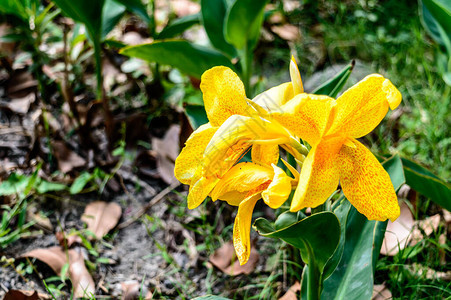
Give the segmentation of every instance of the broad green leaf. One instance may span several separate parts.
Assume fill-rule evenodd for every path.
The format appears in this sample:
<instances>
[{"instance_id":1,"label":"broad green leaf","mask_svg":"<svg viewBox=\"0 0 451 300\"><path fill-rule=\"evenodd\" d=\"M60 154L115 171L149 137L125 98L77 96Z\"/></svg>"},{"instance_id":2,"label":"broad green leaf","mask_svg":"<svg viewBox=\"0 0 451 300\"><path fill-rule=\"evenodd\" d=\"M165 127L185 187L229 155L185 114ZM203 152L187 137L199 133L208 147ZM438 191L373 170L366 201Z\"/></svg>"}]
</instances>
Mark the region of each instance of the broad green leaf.
<instances>
[{"instance_id":1,"label":"broad green leaf","mask_svg":"<svg viewBox=\"0 0 451 300\"><path fill-rule=\"evenodd\" d=\"M324 288L320 299L337 299L350 300L371 299L373 288L373 284L375 267L384 235L387 222L374 221L370 221L353 207L344 196L334 208L335 214L339 217L344 235L344 248L342 244L338 247L343 247L341 259L335 270L324 283ZM401 160L397 154L382 163L383 166L389 174L396 191L405 181ZM335 255L330 261L336 261Z\"/></svg>"},{"instance_id":2,"label":"broad green leaf","mask_svg":"<svg viewBox=\"0 0 451 300\"><path fill-rule=\"evenodd\" d=\"M106 0L79 0L75 1L71 0L54 0L55 3L60 7L64 14L75 20L75 21L83 23L91 37L95 42L100 39L102 31L102 17L103 7Z\"/></svg>"},{"instance_id":3,"label":"broad green leaf","mask_svg":"<svg viewBox=\"0 0 451 300\"><path fill-rule=\"evenodd\" d=\"M445 72L442 76L443 79L445 83L449 86L451 86L451 72Z\"/></svg>"},{"instance_id":4,"label":"broad green leaf","mask_svg":"<svg viewBox=\"0 0 451 300\"><path fill-rule=\"evenodd\" d=\"M448 0L422 0L423 6L423 17L424 23L434 39L441 43L447 47L448 51L451 51L449 43L451 39L451 2ZM448 41L444 42L443 38L448 37ZM434 21L430 20L433 19Z\"/></svg>"},{"instance_id":5,"label":"broad green leaf","mask_svg":"<svg viewBox=\"0 0 451 300\"><path fill-rule=\"evenodd\" d=\"M404 167L404 171L406 178L406 183L412 188L430 199L449 211L451 211L451 189L450 184L445 181L432 173L423 167L406 158L402 158L402 162Z\"/></svg>"},{"instance_id":6,"label":"broad green leaf","mask_svg":"<svg viewBox=\"0 0 451 300\"><path fill-rule=\"evenodd\" d=\"M326 95L335 98L338 94L343 88L352 72L355 62L353 61L344 68L336 75L332 78L324 83L313 91L312 94Z\"/></svg>"},{"instance_id":7,"label":"broad green leaf","mask_svg":"<svg viewBox=\"0 0 451 300\"><path fill-rule=\"evenodd\" d=\"M188 15L174 20L170 23L158 34L156 39L163 39L172 38L178 35L179 35L192 26L200 23L200 15L201 14L197 13L196 14Z\"/></svg>"},{"instance_id":8,"label":"broad green leaf","mask_svg":"<svg viewBox=\"0 0 451 300\"><path fill-rule=\"evenodd\" d=\"M27 21L29 17L26 11L26 1L22 0L2 0L0 3L0 12L7 14L10 14L15 15L24 21Z\"/></svg>"},{"instance_id":9,"label":"broad green leaf","mask_svg":"<svg viewBox=\"0 0 451 300\"><path fill-rule=\"evenodd\" d=\"M254 229L258 231L260 235L273 238L279 238L299 249L304 262L308 262L312 257L308 254L311 252L320 272L322 273L327 262L332 256L337 246L340 239L340 225L336 216L330 212L320 212L303 219L287 227L280 229L273 228L268 221L262 218L257 219L253 225Z\"/></svg>"},{"instance_id":10,"label":"broad green leaf","mask_svg":"<svg viewBox=\"0 0 451 300\"><path fill-rule=\"evenodd\" d=\"M165 64L177 68L181 71L195 77L200 78L205 71L215 66L221 65L229 67L233 69L233 66L229 60L221 53L209 48L187 42L183 40L169 40L167 41L161 41L152 43L126 47L120 51L120 53L127 56L139 58L149 62L157 62L161 64Z\"/></svg>"},{"instance_id":11,"label":"broad green leaf","mask_svg":"<svg viewBox=\"0 0 451 300\"><path fill-rule=\"evenodd\" d=\"M227 54L232 57L236 57L236 49L230 44L226 40L224 34L225 19L228 7L228 4L226 0L201 0L201 8L202 18L203 24L209 39L212 45L217 49Z\"/></svg>"},{"instance_id":12,"label":"broad green leaf","mask_svg":"<svg viewBox=\"0 0 451 300\"><path fill-rule=\"evenodd\" d=\"M108 34L116 25L122 17L126 10L125 6L113 0L105 0L105 3L103 7L102 16L102 26L101 39L103 40Z\"/></svg>"},{"instance_id":13,"label":"broad green leaf","mask_svg":"<svg viewBox=\"0 0 451 300\"><path fill-rule=\"evenodd\" d=\"M141 0L113 0L120 3L126 7L128 11L132 12L133 13L139 17L148 24L150 23L150 18L147 12L146 6L143 4Z\"/></svg>"},{"instance_id":14,"label":"broad green leaf","mask_svg":"<svg viewBox=\"0 0 451 300\"><path fill-rule=\"evenodd\" d=\"M95 175L88 173L90 172L83 172L75 179L70 188L70 193L73 194L77 194L83 190L83 189L86 185L93 177Z\"/></svg>"},{"instance_id":15,"label":"broad green leaf","mask_svg":"<svg viewBox=\"0 0 451 300\"><path fill-rule=\"evenodd\" d=\"M202 125L208 123L208 118L204 106L196 105L188 105L186 106L185 107L185 113L187 116L190 123L191 127L195 130L201 126Z\"/></svg>"},{"instance_id":16,"label":"broad green leaf","mask_svg":"<svg viewBox=\"0 0 451 300\"><path fill-rule=\"evenodd\" d=\"M257 44L264 16L264 9L269 0L240 0L234 2L229 8L226 15L224 32L226 41L236 47L236 49L241 50L247 49L249 51L253 50Z\"/></svg>"},{"instance_id":17,"label":"broad green leaf","mask_svg":"<svg viewBox=\"0 0 451 300\"><path fill-rule=\"evenodd\" d=\"M448 32L447 36L445 37L442 32L446 32L442 27L437 21L428 9L423 2L420 1L419 9L422 23L425 28L434 40L441 45L446 47L447 41L451 40L451 32Z\"/></svg>"}]
</instances>

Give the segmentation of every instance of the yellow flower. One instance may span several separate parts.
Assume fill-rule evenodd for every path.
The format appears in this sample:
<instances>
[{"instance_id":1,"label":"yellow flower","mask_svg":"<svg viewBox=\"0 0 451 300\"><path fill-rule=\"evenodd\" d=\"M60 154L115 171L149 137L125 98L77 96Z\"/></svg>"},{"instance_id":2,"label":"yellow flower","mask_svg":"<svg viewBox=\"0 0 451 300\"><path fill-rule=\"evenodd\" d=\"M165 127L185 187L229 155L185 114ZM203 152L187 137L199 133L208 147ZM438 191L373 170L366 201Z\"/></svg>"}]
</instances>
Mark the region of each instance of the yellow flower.
<instances>
[{"instance_id":1,"label":"yellow flower","mask_svg":"<svg viewBox=\"0 0 451 300\"><path fill-rule=\"evenodd\" d=\"M202 76L200 85L203 95L204 103L209 122L196 130L187 141L175 164L175 175L182 183L190 185L188 197L188 205L190 209L197 207L210 193L215 186L252 145L252 158L254 162L268 164L277 163L279 156L279 144L295 156L301 162L307 153L304 146L287 130L276 121L267 119L271 110L258 104L258 98L255 102L246 98L244 86L238 76L231 69L220 66L206 71ZM283 104L296 93L302 91L302 84L298 69L293 59L290 68L290 72L292 76L292 82L286 83L261 94L259 99L270 99L277 94L279 98L273 98Z\"/></svg>"},{"instance_id":2,"label":"yellow flower","mask_svg":"<svg viewBox=\"0 0 451 300\"><path fill-rule=\"evenodd\" d=\"M356 140L372 131L386 115L388 108L394 109L400 104L402 96L389 80L377 74L368 76L345 92L337 100L324 96L302 94L298 95L281 107L281 111L272 114L280 123L295 134L308 142L312 147L303 164L298 185L293 198L290 210L297 211L305 207L315 207L325 202L330 195L336 190L339 182L347 199L352 203L357 210L371 220L394 220L399 216L400 211L396 195L388 174L367 148Z\"/></svg>"},{"instance_id":3,"label":"yellow flower","mask_svg":"<svg viewBox=\"0 0 451 300\"><path fill-rule=\"evenodd\" d=\"M274 209L280 207L288 198L291 192L292 188L297 182L286 175L285 172L274 164L270 166L253 163L238 163L230 169L220 181L216 184L211 193L211 197L214 201L218 199L226 201L230 204L238 207L238 212L235 221L233 231L233 242L236 253L241 265L245 264L249 258L251 245L250 238L250 230L253 210L257 201L262 198L267 205Z\"/></svg>"}]
</instances>

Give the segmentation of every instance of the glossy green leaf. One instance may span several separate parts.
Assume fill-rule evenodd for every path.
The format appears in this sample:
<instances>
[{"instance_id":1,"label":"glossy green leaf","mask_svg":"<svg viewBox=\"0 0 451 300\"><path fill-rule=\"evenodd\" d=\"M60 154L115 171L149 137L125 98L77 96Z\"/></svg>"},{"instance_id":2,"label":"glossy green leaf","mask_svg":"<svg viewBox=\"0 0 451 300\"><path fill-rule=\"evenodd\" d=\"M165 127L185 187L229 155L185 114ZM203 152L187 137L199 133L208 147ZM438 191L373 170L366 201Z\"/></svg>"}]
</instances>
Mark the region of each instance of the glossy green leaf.
<instances>
[{"instance_id":1,"label":"glossy green leaf","mask_svg":"<svg viewBox=\"0 0 451 300\"><path fill-rule=\"evenodd\" d=\"M28 15L26 11L26 5L24 0L2 0L0 3L0 12L1 12L5 14L10 14L15 15L21 19L25 21L28 20Z\"/></svg>"},{"instance_id":2,"label":"glossy green leaf","mask_svg":"<svg viewBox=\"0 0 451 300\"><path fill-rule=\"evenodd\" d=\"M406 183L412 188L430 199L449 211L451 211L451 188L449 183L435 175L423 167L408 159L402 157L402 162L404 167L404 171L406 178Z\"/></svg>"},{"instance_id":3,"label":"glossy green leaf","mask_svg":"<svg viewBox=\"0 0 451 300\"><path fill-rule=\"evenodd\" d=\"M444 35L443 32L447 32L443 28L434 17L424 3L420 1L419 9L422 23L425 28L435 41L443 46L447 47L446 45L451 38L451 31Z\"/></svg>"},{"instance_id":4,"label":"glossy green leaf","mask_svg":"<svg viewBox=\"0 0 451 300\"><path fill-rule=\"evenodd\" d=\"M73 194L77 194L83 190L83 189L90 180L94 177L93 174L91 174L87 172L83 172L75 179L70 188L70 193Z\"/></svg>"},{"instance_id":5,"label":"glossy green leaf","mask_svg":"<svg viewBox=\"0 0 451 300\"><path fill-rule=\"evenodd\" d=\"M179 18L176 19L169 24L157 35L157 39L164 39L176 37L176 36L181 34L186 30L192 26L200 23L200 14L198 13L196 14L189 15Z\"/></svg>"},{"instance_id":6,"label":"glossy green leaf","mask_svg":"<svg viewBox=\"0 0 451 300\"><path fill-rule=\"evenodd\" d=\"M124 14L126 10L125 6L113 0L105 0L105 3L103 7L102 14L102 27L101 38L104 39L107 35L115 26L117 24Z\"/></svg>"},{"instance_id":7,"label":"glossy green leaf","mask_svg":"<svg viewBox=\"0 0 451 300\"><path fill-rule=\"evenodd\" d=\"M102 17L103 7L106 0L98 0L94 1L90 0L79 0L75 1L71 0L53 0L61 9L64 14L78 22L83 23L94 42L100 39L102 31Z\"/></svg>"},{"instance_id":8,"label":"glossy green leaf","mask_svg":"<svg viewBox=\"0 0 451 300\"><path fill-rule=\"evenodd\" d=\"M449 46L449 42L451 39L451 2L448 0L422 0L423 6L423 11L422 13L424 24L431 34L437 41L442 43L450 52ZM446 42L443 40L446 35L448 41Z\"/></svg>"},{"instance_id":9,"label":"glossy green leaf","mask_svg":"<svg viewBox=\"0 0 451 300\"><path fill-rule=\"evenodd\" d=\"M236 57L236 49L230 44L226 40L224 34L225 18L227 13L228 7L228 2L225 0L201 0L201 8L202 18L203 24L209 39L211 43L215 48L232 57Z\"/></svg>"},{"instance_id":10,"label":"glossy green leaf","mask_svg":"<svg viewBox=\"0 0 451 300\"><path fill-rule=\"evenodd\" d=\"M313 91L312 94L326 95L335 98L338 94L343 88L351 74L355 64L354 60L351 63L344 68L336 75L332 78L324 83Z\"/></svg>"},{"instance_id":11,"label":"glossy green leaf","mask_svg":"<svg viewBox=\"0 0 451 300\"><path fill-rule=\"evenodd\" d=\"M240 0L233 3L228 10L225 21L225 38L227 42L233 45L236 49L241 50L247 49L249 51L254 49L258 41L263 20L265 7L269 0Z\"/></svg>"},{"instance_id":12,"label":"glossy green leaf","mask_svg":"<svg viewBox=\"0 0 451 300\"><path fill-rule=\"evenodd\" d=\"M373 288L373 283L375 267L382 243L387 223L388 222L370 221L353 207L344 196L339 200L338 205L334 205L334 213L339 217L344 238L341 243L344 241L344 245L341 244L338 249L343 246L341 258L335 270L324 283L324 288L320 299L343 299L350 300L371 299ZM405 181L401 160L397 154L381 163L389 175L396 191ZM334 255L330 262L335 262L337 257ZM339 255L339 250L335 254Z\"/></svg>"},{"instance_id":13,"label":"glossy green leaf","mask_svg":"<svg viewBox=\"0 0 451 300\"><path fill-rule=\"evenodd\" d=\"M146 6L143 4L141 0L114 0L123 5L127 8L127 10L133 13L139 17L148 24L150 23L150 18L147 12Z\"/></svg>"},{"instance_id":14,"label":"glossy green leaf","mask_svg":"<svg viewBox=\"0 0 451 300\"><path fill-rule=\"evenodd\" d=\"M262 218L257 219L253 225L254 229L258 231L260 235L273 238L279 238L299 249L303 260L307 263L311 258L312 254L321 274L327 262L331 257L337 247L340 237L340 225L336 216L330 212L321 212L303 219L287 227L279 229L275 229L268 221Z\"/></svg>"},{"instance_id":15,"label":"glossy green leaf","mask_svg":"<svg viewBox=\"0 0 451 300\"><path fill-rule=\"evenodd\" d=\"M195 130L201 126L202 125L208 123L208 118L205 109L205 107L200 105L186 105L184 111L187 116L190 123L191 127Z\"/></svg>"},{"instance_id":16,"label":"glossy green leaf","mask_svg":"<svg viewBox=\"0 0 451 300\"><path fill-rule=\"evenodd\" d=\"M181 71L195 77L200 78L203 72L215 66L221 65L229 67L233 69L233 66L229 60L221 53L209 48L187 42L183 40L170 40L166 41L156 42L149 44L145 44L127 47L121 50L120 53L127 56L139 58L151 62L157 62L161 64L165 64L177 68Z\"/></svg>"}]
</instances>

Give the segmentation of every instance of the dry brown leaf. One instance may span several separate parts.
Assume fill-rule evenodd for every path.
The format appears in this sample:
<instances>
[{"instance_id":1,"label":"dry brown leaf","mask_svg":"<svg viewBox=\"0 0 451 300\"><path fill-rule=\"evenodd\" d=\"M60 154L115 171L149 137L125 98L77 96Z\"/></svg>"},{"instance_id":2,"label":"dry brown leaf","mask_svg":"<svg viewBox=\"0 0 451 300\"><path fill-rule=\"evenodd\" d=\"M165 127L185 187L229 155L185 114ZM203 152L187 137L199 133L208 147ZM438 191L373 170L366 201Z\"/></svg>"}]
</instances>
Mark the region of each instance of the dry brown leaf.
<instances>
[{"instance_id":1,"label":"dry brown leaf","mask_svg":"<svg viewBox=\"0 0 451 300\"><path fill-rule=\"evenodd\" d=\"M423 265L414 263L416 264L409 265L405 267L411 272L411 273L417 277L426 277L426 279L433 280L439 280L450 281L451 279L451 271L443 272L437 271L433 269Z\"/></svg>"},{"instance_id":2,"label":"dry brown leaf","mask_svg":"<svg viewBox=\"0 0 451 300\"><path fill-rule=\"evenodd\" d=\"M283 39L289 41L298 41L301 39L301 35L299 27L291 24L284 24L282 25L277 25L271 26L271 30Z\"/></svg>"},{"instance_id":3,"label":"dry brown leaf","mask_svg":"<svg viewBox=\"0 0 451 300\"><path fill-rule=\"evenodd\" d=\"M390 256L394 256L398 253L400 249L404 249L411 239L412 235L411 234L415 223L411 212L409 208L405 202L402 202L401 207L401 213L398 219L394 222L389 221L387 227L383 242L381 249L381 254Z\"/></svg>"},{"instance_id":4,"label":"dry brown leaf","mask_svg":"<svg viewBox=\"0 0 451 300\"><path fill-rule=\"evenodd\" d=\"M98 240L100 239L112 229L116 226L120 218L122 213L122 209L118 204L113 202L109 203L101 201L96 201L87 205L85 209L84 213L82 217L82 221L86 223L89 230L93 232Z\"/></svg>"},{"instance_id":5,"label":"dry brown leaf","mask_svg":"<svg viewBox=\"0 0 451 300\"><path fill-rule=\"evenodd\" d=\"M144 300L152 299L152 293L149 291L147 291L147 288L141 285L138 281L134 280L132 280L121 283L121 286L123 294L122 299L124 300L128 300L141 299L140 296L145 294Z\"/></svg>"},{"instance_id":6,"label":"dry brown leaf","mask_svg":"<svg viewBox=\"0 0 451 300\"><path fill-rule=\"evenodd\" d=\"M255 248L256 247L251 247L251 251L250 256L248 262L244 265L240 265L240 264L236 256L232 241L229 241L216 250L210 257L209 262L220 270L224 273L233 276L244 274L248 275L253 272L257 264L259 259L259 255Z\"/></svg>"},{"instance_id":7,"label":"dry brown leaf","mask_svg":"<svg viewBox=\"0 0 451 300\"><path fill-rule=\"evenodd\" d=\"M301 290L301 286L299 281L296 281L294 285L291 287L289 289L279 300L295 300L299 299L298 295L297 295L300 290Z\"/></svg>"},{"instance_id":8,"label":"dry brown leaf","mask_svg":"<svg viewBox=\"0 0 451 300\"><path fill-rule=\"evenodd\" d=\"M67 147L63 141L53 141L52 144L54 154L58 162L58 166L61 172L66 173L70 172L75 168L83 167L86 163L86 160Z\"/></svg>"},{"instance_id":9,"label":"dry brown leaf","mask_svg":"<svg viewBox=\"0 0 451 300\"><path fill-rule=\"evenodd\" d=\"M440 218L441 218L439 214L437 214L432 216L425 218L427 219L417 221L415 222L416 226L412 233L412 238L411 245L415 245L416 244L424 238L423 233L423 232L428 236L430 235L438 229L440 222Z\"/></svg>"},{"instance_id":10,"label":"dry brown leaf","mask_svg":"<svg viewBox=\"0 0 451 300\"><path fill-rule=\"evenodd\" d=\"M178 17L182 17L184 16L198 13L200 10L200 4L189 0L171 0L170 3L173 10Z\"/></svg>"},{"instance_id":11,"label":"dry brown leaf","mask_svg":"<svg viewBox=\"0 0 451 300\"><path fill-rule=\"evenodd\" d=\"M12 99L7 103L7 107L13 112L24 115L25 114L29 111L31 104L35 101L36 97L35 93L33 92L23 96L25 97L15 98Z\"/></svg>"},{"instance_id":12,"label":"dry brown leaf","mask_svg":"<svg viewBox=\"0 0 451 300\"><path fill-rule=\"evenodd\" d=\"M64 247L70 248L72 245L76 243L81 244L82 242L82 240L80 236L76 234L69 234L59 231L55 233L56 238L61 246Z\"/></svg>"},{"instance_id":13,"label":"dry brown leaf","mask_svg":"<svg viewBox=\"0 0 451 300\"><path fill-rule=\"evenodd\" d=\"M16 44L15 42L8 42L0 41L0 54L8 55L12 55L14 53L14 49ZM4 24L0 24L0 37L1 37L10 33L11 26L9 24L3 23Z\"/></svg>"},{"instance_id":14,"label":"dry brown leaf","mask_svg":"<svg viewBox=\"0 0 451 300\"><path fill-rule=\"evenodd\" d=\"M381 300L392 299L392 294L389 289L385 286L385 283L378 285L374 285L373 290L372 300Z\"/></svg>"},{"instance_id":15,"label":"dry brown leaf","mask_svg":"<svg viewBox=\"0 0 451 300\"><path fill-rule=\"evenodd\" d=\"M14 290L9 290L5 295L3 299L4 300L40 300L40 298L37 292L38 291L34 291Z\"/></svg>"},{"instance_id":16,"label":"dry brown leaf","mask_svg":"<svg viewBox=\"0 0 451 300\"><path fill-rule=\"evenodd\" d=\"M174 171L175 161L179 153L179 147L180 126L176 125L172 125L165 135L162 139L152 138L152 146L157 155L157 168L159 172L161 178L168 184L172 184L178 182L174 175Z\"/></svg>"},{"instance_id":17,"label":"dry brown leaf","mask_svg":"<svg viewBox=\"0 0 451 300\"><path fill-rule=\"evenodd\" d=\"M448 210L444 209L442 210L443 212L444 219L447 224L451 223L451 214Z\"/></svg>"},{"instance_id":18,"label":"dry brown leaf","mask_svg":"<svg viewBox=\"0 0 451 300\"><path fill-rule=\"evenodd\" d=\"M35 258L47 264L59 277L61 274L61 270L66 263L69 263L69 277L71 280L74 291L75 298L81 298L79 297L94 295L95 291L95 285L91 276L85 266L83 257L80 253L73 249L68 250L67 254L61 247L57 246L55 247L34 249L22 255L22 257L30 257ZM68 256L69 260L66 260Z\"/></svg>"},{"instance_id":19,"label":"dry brown leaf","mask_svg":"<svg viewBox=\"0 0 451 300\"><path fill-rule=\"evenodd\" d=\"M12 99L16 98L20 98L24 97L32 92L36 91L38 83L33 77L31 73L25 69L15 71L11 77L8 81L7 86L7 91L8 97Z\"/></svg>"},{"instance_id":20,"label":"dry brown leaf","mask_svg":"<svg viewBox=\"0 0 451 300\"><path fill-rule=\"evenodd\" d=\"M37 226L45 229L49 231L53 231L53 226L51 223L49 218L44 215L39 211L34 211L34 213L31 209L27 209L27 219L30 221L34 222Z\"/></svg>"}]
</instances>

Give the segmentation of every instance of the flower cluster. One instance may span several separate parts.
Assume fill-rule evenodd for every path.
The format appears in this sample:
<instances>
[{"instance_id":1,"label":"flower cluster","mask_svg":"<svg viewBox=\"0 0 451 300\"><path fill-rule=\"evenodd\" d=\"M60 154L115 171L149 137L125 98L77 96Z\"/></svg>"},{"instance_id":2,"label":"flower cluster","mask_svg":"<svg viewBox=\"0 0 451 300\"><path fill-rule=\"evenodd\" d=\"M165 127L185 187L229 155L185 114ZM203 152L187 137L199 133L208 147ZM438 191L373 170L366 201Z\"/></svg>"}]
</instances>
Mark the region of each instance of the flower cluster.
<instances>
[{"instance_id":1,"label":"flower cluster","mask_svg":"<svg viewBox=\"0 0 451 300\"><path fill-rule=\"evenodd\" d=\"M293 58L290 65L291 81L270 89L252 99L247 99L243 84L237 75L227 67L214 67L203 74L200 85L209 122L196 130L187 141L175 164L175 175L182 183L190 185L188 197L188 208L195 208L209 195L214 202L218 199L238 207L233 232L234 247L241 264L247 263L250 252L250 232L252 213L257 201L261 199L272 208L279 208L289 197L294 189L290 210L295 212L306 207L315 207L324 203L340 183L344 194L360 213L372 220L396 219L400 213L396 195L388 174L368 149L356 140L372 131L386 115L388 108L394 109L401 103L401 94L389 80L378 74L369 75L335 99L325 96L304 93L300 73ZM291 154L302 168L299 174L295 167L280 159L294 177L289 176L277 164L279 160L279 146ZM250 149L252 162L239 162ZM312 147L309 152L300 140L307 142Z\"/></svg>"}]
</instances>

